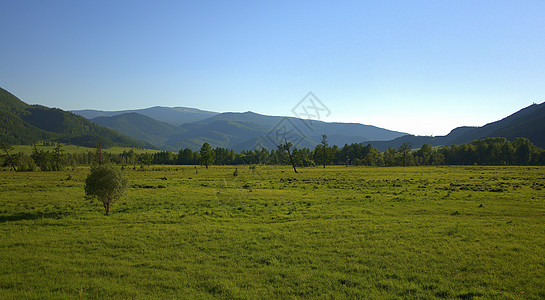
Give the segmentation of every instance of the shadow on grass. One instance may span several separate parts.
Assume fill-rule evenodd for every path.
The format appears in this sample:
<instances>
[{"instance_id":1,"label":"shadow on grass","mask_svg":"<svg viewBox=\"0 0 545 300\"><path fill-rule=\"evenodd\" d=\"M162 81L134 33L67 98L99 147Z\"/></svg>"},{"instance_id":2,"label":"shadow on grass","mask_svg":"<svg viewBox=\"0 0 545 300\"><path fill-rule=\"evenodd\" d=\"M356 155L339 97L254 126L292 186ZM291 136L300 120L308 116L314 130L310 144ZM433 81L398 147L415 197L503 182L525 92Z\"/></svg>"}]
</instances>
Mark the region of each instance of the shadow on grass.
<instances>
[{"instance_id":1,"label":"shadow on grass","mask_svg":"<svg viewBox=\"0 0 545 300\"><path fill-rule=\"evenodd\" d=\"M46 213L36 212L29 212L25 213L19 213L11 215L4 216L0 216L0 223L12 221L30 220L45 219L59 219L67 215L66 213L58 212L50 212Z\"/></svg>"}]
</instances>

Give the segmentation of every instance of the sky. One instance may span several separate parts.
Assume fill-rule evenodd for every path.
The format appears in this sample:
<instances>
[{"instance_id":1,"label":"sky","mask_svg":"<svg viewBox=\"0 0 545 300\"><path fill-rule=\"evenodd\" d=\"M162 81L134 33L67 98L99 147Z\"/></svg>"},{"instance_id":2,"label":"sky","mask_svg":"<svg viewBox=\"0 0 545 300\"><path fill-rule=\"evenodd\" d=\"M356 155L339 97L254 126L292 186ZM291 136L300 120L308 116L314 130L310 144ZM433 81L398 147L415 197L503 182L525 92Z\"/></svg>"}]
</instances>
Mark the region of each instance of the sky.
<instances>
[{"instance_id":1,"label":"sky","mask_svg":"<svg viewBox=\"0 0 545 300\"><path fill-rule=\"evenodd\" d=\"M114 110L136 109L154 106L190 107L219 112L255 112L268 115L293 116L293 109L311 91L331 113L319 116L321 120L331 122L356 122L419 135L444 135L457 126L480 126L502 118L532 104L545 102L545 1L463 0L455 1L197 1L61 1L2 0L0 12L0 86L26 102L69 110L85 109Z\"/></svg>"}]
</instances>

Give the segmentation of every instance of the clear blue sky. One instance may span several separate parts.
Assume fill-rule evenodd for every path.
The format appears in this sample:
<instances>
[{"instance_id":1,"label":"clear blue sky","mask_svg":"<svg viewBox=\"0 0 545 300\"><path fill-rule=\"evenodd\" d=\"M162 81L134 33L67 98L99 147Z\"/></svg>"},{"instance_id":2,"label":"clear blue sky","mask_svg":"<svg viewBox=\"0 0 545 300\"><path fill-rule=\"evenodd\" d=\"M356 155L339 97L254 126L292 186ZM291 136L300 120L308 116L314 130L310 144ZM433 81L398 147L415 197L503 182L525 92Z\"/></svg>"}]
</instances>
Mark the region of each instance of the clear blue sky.
<instances>
[{"instance_id":1,"label":"clear blue sky","mask_svg":"<svg viewBox=\"0 0 545 300\"><path fill-rule=\"evenodd\" d=\"M273 115L291 115L291 109L311 90L332 112L325 121L359 122L421 135L441 135L460 125L481 125L501 118L531 104L545 102L545 1L446 1L171 1L52 1L3 0L0 9L0 31L3 39L0 48L0 85L26 102L67 109L121 110L157 106L185 106L221 112L232 111L251 111Z\"/></svg>"}]
</instances>

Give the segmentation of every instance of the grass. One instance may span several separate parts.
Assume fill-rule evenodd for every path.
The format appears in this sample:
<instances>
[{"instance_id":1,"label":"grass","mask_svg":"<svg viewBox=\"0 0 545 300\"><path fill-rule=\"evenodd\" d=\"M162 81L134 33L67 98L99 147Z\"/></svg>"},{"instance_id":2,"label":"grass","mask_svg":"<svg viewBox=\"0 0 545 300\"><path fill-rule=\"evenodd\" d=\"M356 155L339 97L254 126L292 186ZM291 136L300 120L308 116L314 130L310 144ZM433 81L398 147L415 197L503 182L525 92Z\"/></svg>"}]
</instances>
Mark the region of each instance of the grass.
<instances>
[{"instance_id":1,"label":"grass","mask_svg":"<svg viewBox=\"0 0 545 300\"><path fill-rule=\"evenodd\" d=\"M60 172L0 173L0 298L242 298L291 298L298 297L343 298L545 298L545 262L545 167L494 167L304 168L296 175L289 167L259 166L255 171L239 166L237 176L233 176L234 167L196 168L192 166L169 166L127 171L132 185L127 195L112 206L111 215L106 217L99 201L85 200L83 187L88 168Z\"/></svg>"}]
</instances>

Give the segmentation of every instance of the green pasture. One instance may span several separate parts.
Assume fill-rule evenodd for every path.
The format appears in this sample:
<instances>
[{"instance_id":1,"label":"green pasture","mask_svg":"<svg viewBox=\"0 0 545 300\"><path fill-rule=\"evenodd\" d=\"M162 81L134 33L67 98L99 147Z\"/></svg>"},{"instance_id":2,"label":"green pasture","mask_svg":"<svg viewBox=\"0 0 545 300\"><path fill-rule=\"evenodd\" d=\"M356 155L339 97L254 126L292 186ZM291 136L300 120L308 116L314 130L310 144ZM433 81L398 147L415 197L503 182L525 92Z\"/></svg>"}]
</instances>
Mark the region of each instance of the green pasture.
<instances>
[{"instance_id":1,"label":"green pasture","mask_svg":"<svg viewBox=\"0 0 545 300\"><path fill-rule=\"evenodd\" d=\"M0 172L0 298L61 299L130 299L217 298L240 299L301 298L367 298L372 299L451 298L544 299L545 292L545 167L407 167L387 168L353 167L303 168L296 175L289 166L257 166L254 171L246 166L238 166L238 176L233 176L236 167L154 166L143 169L126 168L132 186L126 196L113 205L108 217L99 201L85 198L83 186L90 169L82 167L59 172Z\"/></svg>"}]
</instances>

